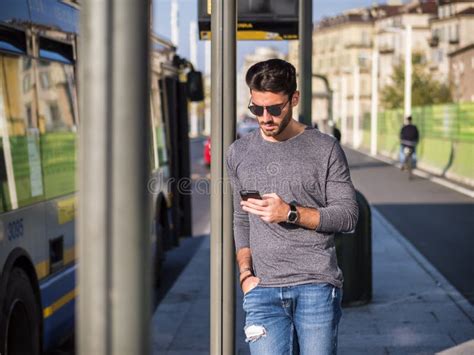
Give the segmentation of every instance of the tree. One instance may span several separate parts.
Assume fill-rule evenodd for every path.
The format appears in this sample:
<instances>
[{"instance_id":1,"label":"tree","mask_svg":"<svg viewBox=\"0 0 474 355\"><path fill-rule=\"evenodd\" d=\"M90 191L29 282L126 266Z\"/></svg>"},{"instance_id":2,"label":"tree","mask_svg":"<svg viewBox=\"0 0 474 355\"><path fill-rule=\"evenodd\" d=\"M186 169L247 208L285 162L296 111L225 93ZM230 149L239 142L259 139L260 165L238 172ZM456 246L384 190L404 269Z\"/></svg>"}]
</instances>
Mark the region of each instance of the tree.
<instances>
[{"instance_id":1,"label":"tree","mask_svg":"<svg viewBox=\"0 0 474 355\"><path fill-rule=\"evenodd\" d=\"M412 56L412 106L421 106L441 103L452 102L451 89L449 85L442 83L432 78L427 67L425 57L420 53L414 53ZM386 85L381 92L381 100L384 108L391 109L402 108L404 103L404 94L405 70L403 60L395 66L391 77L392 81L392 85Z\"/></svg>"}]
</instances>

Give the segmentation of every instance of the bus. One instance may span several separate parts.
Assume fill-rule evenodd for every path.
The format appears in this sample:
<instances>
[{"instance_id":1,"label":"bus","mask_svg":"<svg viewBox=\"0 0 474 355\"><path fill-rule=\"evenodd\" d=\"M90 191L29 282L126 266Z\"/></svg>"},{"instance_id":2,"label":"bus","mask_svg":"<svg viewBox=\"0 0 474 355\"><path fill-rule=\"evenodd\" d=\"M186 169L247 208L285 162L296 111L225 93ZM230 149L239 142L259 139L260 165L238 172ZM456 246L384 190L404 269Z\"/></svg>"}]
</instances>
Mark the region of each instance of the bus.
<instances>
[{"instance_id":1,"label":"bus","mask_svg":"<svg viewBox=\"0 0 474 355\"><path fill-rule=\"evenodd\" d=\"M39 354L55 347L73 333L75 300L78 290L76 284L76 246L75 239L77 138L80 119L78 111L76 70L78 27L80 6L77 0L0 0L0 302L0 354ZM189 88L182 74L189 69L184 60L176 56L176 48L167 40L153 34L151 39L150 148L151 183L149 188L152 199L153 220L151 241L154 257L150 276L159 281L160 269L166 250L177 245L180 237L191 234L190 196L178 192L178 182L183 178L189 178L188 103Z\"/></svg>"}]
</instances>

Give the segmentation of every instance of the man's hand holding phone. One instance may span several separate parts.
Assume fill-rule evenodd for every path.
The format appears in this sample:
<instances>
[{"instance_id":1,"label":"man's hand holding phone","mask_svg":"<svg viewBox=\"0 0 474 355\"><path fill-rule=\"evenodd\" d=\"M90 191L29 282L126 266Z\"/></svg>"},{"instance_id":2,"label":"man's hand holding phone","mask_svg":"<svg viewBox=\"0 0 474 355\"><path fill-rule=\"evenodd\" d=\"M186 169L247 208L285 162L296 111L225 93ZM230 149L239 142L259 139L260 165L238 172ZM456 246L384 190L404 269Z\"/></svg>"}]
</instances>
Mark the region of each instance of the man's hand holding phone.
<instances>
[{"instance_id":1,"label":"man's hand holding phone","mask_svg":"<svg viewBox=\"0 0 474 355\"><path fill-rule=\"evenodd\" d=\"M242 198L241 205L244 211L257 215L264 221L268 223L275 223L286 222L289 210L289 205L285 202L275 193L260 195L259 191L248 190L244 190L240 192Z\"/></svg>"}]
</instances>

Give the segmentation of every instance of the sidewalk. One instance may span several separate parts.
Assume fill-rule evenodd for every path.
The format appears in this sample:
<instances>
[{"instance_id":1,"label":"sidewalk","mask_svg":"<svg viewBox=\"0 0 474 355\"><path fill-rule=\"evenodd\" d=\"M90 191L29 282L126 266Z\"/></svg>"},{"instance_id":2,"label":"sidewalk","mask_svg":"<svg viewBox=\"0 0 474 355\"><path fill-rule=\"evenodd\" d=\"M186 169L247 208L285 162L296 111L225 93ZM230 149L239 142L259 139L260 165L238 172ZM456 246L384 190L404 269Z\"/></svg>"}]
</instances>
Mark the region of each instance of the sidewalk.
<instances>
[{"instance_id":1,"label":"sidewalk","mask_svg":"<svg viewBox=\"0 0 474 355\"><path fill-rule=\"evenodd\" d=\"M474 307L465 300L406 240L376 209L372 209L373 243L373 301L364 307L344 308L339 333L339 354L432 354L450 349L442 354L474 354L474 343L463 344L474 338ZM207 236L195 255L161 303L154 314L152 332L154 354L174 354L179 355L209 354L209 257L210 253L209 240ZM243 331L244 317L242 309L242 293L237 289L236 296L236 354L249 354ZM451 349L461 344L457 349Z\"/></svg>"}]
</instances>

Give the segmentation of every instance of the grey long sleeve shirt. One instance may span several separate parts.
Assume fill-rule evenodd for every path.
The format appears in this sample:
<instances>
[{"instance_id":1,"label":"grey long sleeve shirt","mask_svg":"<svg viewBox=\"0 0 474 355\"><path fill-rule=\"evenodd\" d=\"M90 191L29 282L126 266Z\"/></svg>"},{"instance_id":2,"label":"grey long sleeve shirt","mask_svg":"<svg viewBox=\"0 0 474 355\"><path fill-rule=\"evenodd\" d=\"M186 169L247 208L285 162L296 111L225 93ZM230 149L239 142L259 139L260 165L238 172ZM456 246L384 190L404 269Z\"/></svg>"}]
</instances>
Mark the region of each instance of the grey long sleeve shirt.
<instances>
[{"instance_id":1,"label":"grey long sleeve shirt","mask_svg":"<svg viewBox=\"0 0 474 355\"><path fill-rule=\"evenodd\" d=\"M234 211L234 236L236 251L247 246L251 249L254 272L261 279L260 286L287 286L317 282L326 282L342 288L342 273L337 264L334 240L334 232L346 232L355 229L358 216L358 208L346 158L342 149L335 139L315 129L308 128L300 134L283 142L269 142L261 136L259 129L234 142L229 148L226 156L227 170L233 191ZM287 223L268 223L253 215L241 210L239 193L241 189L258 190L260 194L275 193L288 203L293 202L297 205L319 209L321 222L315 231Z\"/></svg>"}]
</instances>

